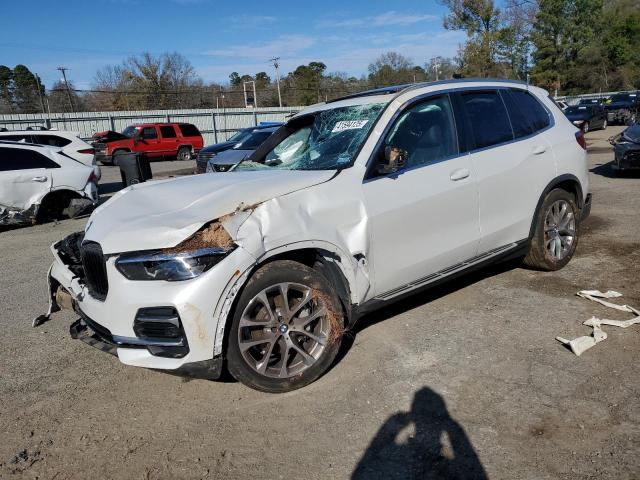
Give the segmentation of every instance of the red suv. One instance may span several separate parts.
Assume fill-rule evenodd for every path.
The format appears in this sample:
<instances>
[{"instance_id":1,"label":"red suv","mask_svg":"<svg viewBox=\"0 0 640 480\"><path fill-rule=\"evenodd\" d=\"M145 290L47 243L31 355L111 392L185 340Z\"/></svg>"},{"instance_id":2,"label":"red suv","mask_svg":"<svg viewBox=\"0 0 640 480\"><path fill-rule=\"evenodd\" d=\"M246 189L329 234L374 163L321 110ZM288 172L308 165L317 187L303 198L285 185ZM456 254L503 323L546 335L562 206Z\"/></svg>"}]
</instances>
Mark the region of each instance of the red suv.
<instances>
[{"instance_id":1,"label":"red suv","mask_svg":"<svg viewBox=\"0 0 640 480\"><path fill-rule=\"evenodd\" d=\"M180 160L188 160L195 156L203 146L203 138L196 126L186 123L155 123L151 124L141 124L128 126L120 133L110 131L93 134L95 154L96 159L104 164L113 164L114 156L119 153L138 152L146 154L149 158L176 158Z\"/></svg>"}]
</instances>

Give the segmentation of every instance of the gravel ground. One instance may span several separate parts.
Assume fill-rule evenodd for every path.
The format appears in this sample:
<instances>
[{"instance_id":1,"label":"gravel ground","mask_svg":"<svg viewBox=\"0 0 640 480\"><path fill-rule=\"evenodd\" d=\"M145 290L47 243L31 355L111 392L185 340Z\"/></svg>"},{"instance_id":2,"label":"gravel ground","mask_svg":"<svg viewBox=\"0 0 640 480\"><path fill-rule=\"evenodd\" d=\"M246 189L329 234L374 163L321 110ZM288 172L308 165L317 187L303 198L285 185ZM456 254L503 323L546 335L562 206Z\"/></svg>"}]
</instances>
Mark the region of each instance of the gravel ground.
<instances>
[{"instance_id":1,"label":"gravel ground","mask_svg":"<svg viewBox=\"0 0 640 480\"><path fill-rule=\"evenodd\" d=\"M571 338L590 332L580 323L594 315L623 319L629 316L574 296L583 288L614 289L624 293L623 303L639 306L640 228L638 224L640 178L613 177L609 164L613 153L605 139L621 128L588 133L594 202L591 218L584 224L576 256L563 271L544 274L509 265L489 269L396 304L363 318L339 362L328 374L307 388L279 396L255 392L231 381L189 381L165 374L121 365L116 359L69 338L68 327L75 317L63 312L37 330L30 327L31 318L45 311L45 274L51 260L48 245L85 225L82 219L0 232L0 301L4 307L0 316L0 433L0 478L76 478L352 478L640 479L640 384L636 367L640 344L640 325L626 329L606 328L609 339L577 358L554 340L556 334ZM114 191L117 171L105 169L104 190ZM172 171L177 165L154 164L154 170Z\"/></svg>"}]
</instances>

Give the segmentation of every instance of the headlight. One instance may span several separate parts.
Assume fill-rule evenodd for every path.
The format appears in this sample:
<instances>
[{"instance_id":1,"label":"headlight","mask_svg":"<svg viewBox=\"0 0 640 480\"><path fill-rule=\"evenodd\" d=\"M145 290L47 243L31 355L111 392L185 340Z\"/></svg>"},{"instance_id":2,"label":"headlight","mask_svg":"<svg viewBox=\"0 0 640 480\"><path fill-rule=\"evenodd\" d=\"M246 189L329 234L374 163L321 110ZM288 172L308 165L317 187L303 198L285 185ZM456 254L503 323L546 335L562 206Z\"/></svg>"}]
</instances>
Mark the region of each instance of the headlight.
<instances>
[{"instance_id":1,"label":"headlight","mask_svg":"<svg viewBox=\"0 0 640 480\"><path fill-rule=\"evenodd\" d=\"M207 271L223 259L232 249L227 249L220 247L213 247L209 248L203 248L191 251L176 253L150 252L140 252L121 255L116 261L116 267L128 280L154 280L177 281L192 279Z\"/></svg>"},{"instance_id":2,"label":"headlight","mask_svg":"<svg viewBox=\"0 0 640 480\"><path fill-rule=\"evenodd\" d=\"M584 123L584 120L577 120L572 122L574 123L572 124L579 125Z\"/></svg>"}]
</instances>

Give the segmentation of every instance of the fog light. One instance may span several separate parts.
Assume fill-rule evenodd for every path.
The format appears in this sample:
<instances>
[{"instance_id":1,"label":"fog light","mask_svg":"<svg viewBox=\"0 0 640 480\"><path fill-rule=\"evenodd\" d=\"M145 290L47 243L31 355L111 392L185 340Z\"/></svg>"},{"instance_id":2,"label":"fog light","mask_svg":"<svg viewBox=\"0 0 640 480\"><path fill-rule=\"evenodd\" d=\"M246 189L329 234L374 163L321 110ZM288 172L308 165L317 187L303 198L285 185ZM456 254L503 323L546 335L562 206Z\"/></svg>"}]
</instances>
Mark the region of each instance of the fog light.
<instances>
[{"instance_id":1,"label":"fog light","mask_svg":"<svg viewBox=\"0 0 640 480\"><path fill-rule=\"evenodd\" d=\"M139 309L134 320L133 330L137 337L145 341L148 351L153 355L172 358L180 358L185 356L189 351L187 340L181 322L178 312L174 307L149 307Z\"/></svg>"},{"instance_id":2,"label":"fog light","mask_svg":"<svg viewBox=\"0 0 640 480\"><path fill-rule=\"evenodd\" d=\"M175 308L171 307L155 307L151 308L143 308L138 311L135 318L133 329L137 337L147 339L169 339L174 340L183 336L182 327L179 315Z\"/></svg>"}]
</instances>

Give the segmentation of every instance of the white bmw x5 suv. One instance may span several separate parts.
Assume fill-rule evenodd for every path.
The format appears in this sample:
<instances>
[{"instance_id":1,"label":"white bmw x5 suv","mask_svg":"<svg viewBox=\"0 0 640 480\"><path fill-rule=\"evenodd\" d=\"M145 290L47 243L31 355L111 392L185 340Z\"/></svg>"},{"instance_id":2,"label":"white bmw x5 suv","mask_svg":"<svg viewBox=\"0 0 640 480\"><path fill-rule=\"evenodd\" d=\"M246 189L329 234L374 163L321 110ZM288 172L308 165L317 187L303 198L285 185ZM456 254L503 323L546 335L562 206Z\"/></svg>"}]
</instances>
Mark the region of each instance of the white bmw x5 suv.
<instances>
[{"instance_id":1,"label":"white bmw x5 suv","mask_svg":"<svg viewBox=\"0 0 640 480\"><path fill-rule=\"evenodd\" d=\"M570 260L576 248L580 223L591 210L584 138L542 89L508 81L463 80L384 88L309 107L292 118L249 157L227 174L194 176L135 185L120 192L93 213L84 230L52 245L54 261L49 273L50 311L33 322L39 325L61 306L72 307L80 318L71 327L72 336L116 354L122 363L199 377L218 378L224 363L235 378L256 390L282 392L302 387L320 377L334 361L344 334L364 312L487 263L520 256L529 267L546 270L558 270Z\"/></svg>"}]
</instances>

